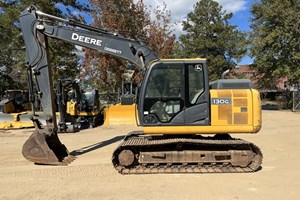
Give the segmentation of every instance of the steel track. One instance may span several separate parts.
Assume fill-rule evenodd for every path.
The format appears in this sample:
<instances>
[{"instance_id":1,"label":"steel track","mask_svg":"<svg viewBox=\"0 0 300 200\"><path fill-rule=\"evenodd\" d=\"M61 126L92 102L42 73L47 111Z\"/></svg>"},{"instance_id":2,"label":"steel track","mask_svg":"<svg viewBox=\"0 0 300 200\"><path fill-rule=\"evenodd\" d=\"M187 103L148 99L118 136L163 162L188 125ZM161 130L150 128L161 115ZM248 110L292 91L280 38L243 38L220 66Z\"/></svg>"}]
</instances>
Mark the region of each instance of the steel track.
<instances>
[{"instance_id":1,"label":"steel track","mask_svg":"<svg viewBox=\"0 0 300 200\"><path fill-rule=\"evenodd\" d=\"M124 138L123 142L119 145L115 151L114 151L112 160L115 168L119 173L124 174L146 174L169 173L248 173L257 171L261 168L262 160L263 156L259 148L253 144L244 140L238 139L215 139L211 137L209 138L181 138L159 139L150 139L142 136L142 131L134 131ZM184 163L168 163L142 164L136 163L135 165L128 167L121 166L118 162L118 154L124 149L131 149L135 150L138 156L139 152L149 148L160 149L168 145L179 144L179 143L187 145L195 145L199 146L204 147L220 146L232 149L250 148L253 152L255 156L248 166L245 167L235 166L228 162L220 163L200 163L196 164Z\"/></svg>"}]
</instances>

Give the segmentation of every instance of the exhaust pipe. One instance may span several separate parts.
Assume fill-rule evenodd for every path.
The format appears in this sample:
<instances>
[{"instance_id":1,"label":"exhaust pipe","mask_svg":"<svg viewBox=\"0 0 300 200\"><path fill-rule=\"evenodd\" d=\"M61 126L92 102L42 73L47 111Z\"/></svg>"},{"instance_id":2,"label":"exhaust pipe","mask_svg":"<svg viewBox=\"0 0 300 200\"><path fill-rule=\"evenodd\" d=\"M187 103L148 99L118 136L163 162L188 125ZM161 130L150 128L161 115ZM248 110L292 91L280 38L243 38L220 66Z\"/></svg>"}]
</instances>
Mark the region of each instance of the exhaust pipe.
<instances>
[{"instance_id":1,"label":"exhaust pipe","mask_svg":"<svg viewBox=\"0 0 300 200\"><path fill-rule=\"evenodd\" d=\"M221 78L222 79L227 79L225 77L229 74L230 70L231 69L228 69L222 73Z\"/></svg>"}]
</instances>

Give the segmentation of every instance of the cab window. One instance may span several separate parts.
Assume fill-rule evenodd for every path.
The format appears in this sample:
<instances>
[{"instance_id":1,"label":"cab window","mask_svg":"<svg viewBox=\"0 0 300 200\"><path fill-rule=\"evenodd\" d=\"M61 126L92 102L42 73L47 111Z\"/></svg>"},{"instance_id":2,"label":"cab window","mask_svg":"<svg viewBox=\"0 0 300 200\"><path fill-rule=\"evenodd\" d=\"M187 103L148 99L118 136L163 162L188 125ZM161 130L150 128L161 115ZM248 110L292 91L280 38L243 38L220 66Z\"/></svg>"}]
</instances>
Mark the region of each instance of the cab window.
<instances>
[{"instance_id":1,"label":"cab window","mask_svg":"<svg viewBox=\"0 0 300 200\"><path fill-rule=\"evenodd\" d=\"M188 86L189 94L189 103L193 105L196 104L197 100L201 95L204 91L204 78L203 65L201 64L197 64L195 65L188 65L188 80L189 88Z\"/></svg>"},{"instance_id":2,"label":"cab window","mask_svg":"<svg viewBox=\"0 0 300 200\"><path fill-rule=\"evenodd\" d=\"M183 101L181 98L181 93L182 73L183 67L180 65L164 64L166 65L160 65L154 68L149 76L149 80L146 87L144 107L146 112L155 116L161 122L169 122L176 114L182 110L183 105Z\"/></svg>"}]
</instances>

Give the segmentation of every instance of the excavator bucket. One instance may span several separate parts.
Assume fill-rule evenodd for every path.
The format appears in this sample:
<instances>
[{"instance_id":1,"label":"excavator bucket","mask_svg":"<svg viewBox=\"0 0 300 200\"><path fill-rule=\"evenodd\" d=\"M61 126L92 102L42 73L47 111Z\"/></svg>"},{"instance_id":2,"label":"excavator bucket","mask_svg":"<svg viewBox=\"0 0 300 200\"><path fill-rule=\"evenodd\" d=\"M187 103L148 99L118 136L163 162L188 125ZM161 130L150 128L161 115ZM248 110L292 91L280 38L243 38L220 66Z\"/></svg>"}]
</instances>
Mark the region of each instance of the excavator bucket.
<instances>
[{"instance_id":1,"label":"excavator bucket","mask_svg":"<svg viewBox=\"0 0 300 200\"><path fill-rule=\"evenodd\" d=\"M56 133L51 132L53 133L51 135L47 135L47 130L45 129L41 129L39 130L35 130L34 132L24 144L23 146L22 153L25 158L30 161L35 163L35 164L58 165L67 165L75 159L75 157L70 155L69 152L65 146L60 141Z\"/></svg>"},{"instance_id":2,"label":"excavator bucket","mask_svg":"<svg viewBox=\"0 0 300 200\"><path fill-rule=\"evenodd\" d=\"M29 119L29 116L27 112L23 112L19 113L14 113L8 114L4 113L0 113L0 129L16 129L29 128L33 128L34 126L33 122Z\"/></svg>"},{"instance_id":3,"label":"excavator bucket","mask_svg":"<svg viewBox=\"0 0 300 200\"><path fill-rule=\"evenodd\" d=\"M106 107L104 110L104 125L135 125L136 123L136 119L135 115L136 111L136 106L135 104L129 105L125 105L117 104L109 107Z\"/></svg>"}]
</instances>

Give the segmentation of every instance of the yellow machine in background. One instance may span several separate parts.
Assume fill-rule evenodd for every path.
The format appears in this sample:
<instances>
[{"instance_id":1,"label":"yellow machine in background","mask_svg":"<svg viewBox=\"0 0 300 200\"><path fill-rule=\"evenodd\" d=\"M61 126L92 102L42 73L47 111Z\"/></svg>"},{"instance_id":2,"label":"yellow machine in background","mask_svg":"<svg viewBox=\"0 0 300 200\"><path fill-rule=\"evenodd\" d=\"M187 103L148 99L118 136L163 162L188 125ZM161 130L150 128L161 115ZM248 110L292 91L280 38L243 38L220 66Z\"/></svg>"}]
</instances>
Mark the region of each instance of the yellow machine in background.
<instances>
[{"instance_id":1,"label":"yellow machine in background","mask_svg":"<svg viewBox=\"0 0 300 200\"><path fill-rule=\"evenodd\" d=\"M119 103L113 105L109 104L104 109L104 125L133 125L137 124L136 112L136 89L137 89L136 85L134 85L132 81L135 70L134 66L128 64L123 75L123 81L121 87L118 92L118 101Z\"/></svg>"},{"instance_id":2,"label":"yellow machine in background","mask_svg":"<svg viewBox=\"0 0 300 200\"><path fill-rule=\"evenodd\" d=\"M68 79L59 79L57 83L56 93L57 105L59 116L58 126L60 132L76 132L81 129L91 127L95 127L103 123L103 116L102 111L100 107L100 103L98 91L93 89L89 90L84 90L80 89L79 85L76 81Z\"/></svg>"},{"instance_id":3,"label":"yellow machine in background","mask_svg":"<svg viewBox=\"0 0 300 200\"><path fill-rule=\"evenodd\" d=\"M67 108L66 113L76 118L83 123L88 123L88 126L93 127L95 127L102 124L103 119L102 112L100 105L98 90L92 89L88 90L80 90L79 95L79 102L74 99L70 99L67 103Z\"/></svg>"},{"instance_id":4,"label":"yellow machine in background","mask_svg":"<svg viewBox=\"0 0 300 200\"><path fill-rule=\"evenodd\" d=\"M31 110L31 105L29 101L29 94L27 90L6 90L5 93L4 97L0 102L0 129L11 129L30 128L35 126L33 124L26 112Z\"/></svg>"},{"instance_id":5,"label":"yellow machine in background","mask_svg":"<svg viewBox=\"0 0 300 200\"><path fill-rule=\"evenodd\" d=\"M31 110L31 105L29 101L29 94L27 90L6 90L5 93L4 98L1 100L0 105L0 111L3 113L16 113L24 111Z\"/></svg>"},{"instance_id":6,"label":"yellow machine in background","mask_svg":"<svg viewBox=\"0 0 300 200\"><path fill-rule=\"evenodd\" d=\"M132 125L137 124L136 121L136 104L127 105L118 104L114 105L108 106L104 108L104 124L102 125Z\"/></svg>"}]
</instances>

